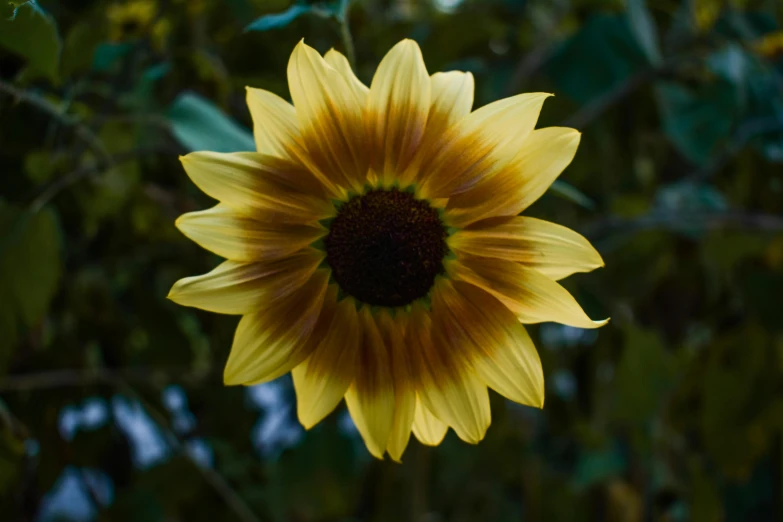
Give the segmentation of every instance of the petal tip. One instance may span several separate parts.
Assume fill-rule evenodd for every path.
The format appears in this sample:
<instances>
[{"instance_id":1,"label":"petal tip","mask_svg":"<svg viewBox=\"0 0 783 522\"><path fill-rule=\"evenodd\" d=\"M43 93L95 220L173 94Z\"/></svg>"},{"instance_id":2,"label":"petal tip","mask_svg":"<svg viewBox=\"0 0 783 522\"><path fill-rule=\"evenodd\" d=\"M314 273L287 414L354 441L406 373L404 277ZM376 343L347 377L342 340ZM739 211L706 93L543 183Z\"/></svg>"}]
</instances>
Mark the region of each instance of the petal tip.
<instances>
[{"instance_id":1,"label":"petal tip","mask_svg":"<svg viewBox=\"0 0 783 522\"><path fill-rule=\"evenodd\" d=\"M238 380L236 373L232 370L229 369L229 365L227 364L225 370L224 368L223 381L224 385L229 386L233 386L245 384L239 379Z\"/></svg>"}]
</instances>

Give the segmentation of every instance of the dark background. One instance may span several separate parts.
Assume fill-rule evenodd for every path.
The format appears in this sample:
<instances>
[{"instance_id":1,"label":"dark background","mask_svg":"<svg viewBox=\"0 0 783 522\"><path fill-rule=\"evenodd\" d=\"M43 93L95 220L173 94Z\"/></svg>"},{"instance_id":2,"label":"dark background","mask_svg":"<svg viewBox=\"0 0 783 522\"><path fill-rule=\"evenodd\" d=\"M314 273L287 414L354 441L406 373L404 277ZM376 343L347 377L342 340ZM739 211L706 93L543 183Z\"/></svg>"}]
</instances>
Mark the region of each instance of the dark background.
<instances>
[{"instance_id":1,"label":"dark background","mask_svg":"<svg viewBox=\"0 0 783 522\"><path fill-rule=\"evenodd\" d=\"M367 0L313 5L264 0L118 1L41 0L37 3L0 2L0 520L366 522L370 521L460 522L467 521L783 521L783 312L783 4L777 0L692 1L592 0ZM514 405L493 394L493 423L483 443L471 447L450 433L438 449L411 442L402 465L371 459L342 407L307 434L296 423L290 377L250 389L222 386L221 375L237 319L176 306L164 298L175 279L209 271L219 260L183 237L172 224L178 214L212 205L186 177L176 157L190 150L252 150L244 85L266 88L287 97L286 63L301 37L320 51L349 48L352 35L359 77L368 83L383 54L402 37L419 41L429 70L469 69L476 77L476 106L523 91L551 91L540 125L569 125L584 131L580 152L557 184L528 213L575 228L595 243L607 267L565 281L592 318L613 317L608 327L589 331L546 323L529 329L541 353L547 385L544 411Z\"/></svg>"}]
</instances>

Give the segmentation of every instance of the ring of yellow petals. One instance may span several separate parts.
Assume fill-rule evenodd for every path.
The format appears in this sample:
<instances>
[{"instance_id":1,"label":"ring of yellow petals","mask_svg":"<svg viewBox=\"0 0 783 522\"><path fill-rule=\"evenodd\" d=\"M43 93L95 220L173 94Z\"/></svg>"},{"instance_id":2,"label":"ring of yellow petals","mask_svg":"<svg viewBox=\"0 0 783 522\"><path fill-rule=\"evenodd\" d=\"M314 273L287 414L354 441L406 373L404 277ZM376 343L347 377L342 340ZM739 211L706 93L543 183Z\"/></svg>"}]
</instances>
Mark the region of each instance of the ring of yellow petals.
<instances>
[{"instance_id":1,"label":"ring of yellow petals","mask_svg":"<svg viewBox=\"0 0 783 522\"><path fill-rule=\"evenodd\" d=\"M606 323L591 320L557 280L604 265L600 256L584 237L564 227L518 214L536 201L574 157L580 136L577 130L553 127L534 129L547 93L524 94L497 101L472 112L474 83L471 73L455 72L428 74L418 44L406 39L393 47L381 62L369 89L356 78L345 58L333 49L323 57L300 41L292 53L287 72L293 105L267 91L247 88L247 100L253 119L257 152L226 154L199 152L181 158L189 177L206 193L221 202L214 208L181 216L176 225L191 239L228 260L207 274L177 281L169 297L179 303L216 312L242 315L225 370L226 384L256 384L293 372L299 419L307 429L318 423L345 398L350 413L373 456L400 459L412 433L425 444L437 445L450 427L466 442L481 441L491 421L487 387L516 402L542 408L544 400L544 379L539 356L522 323L552 321L589 329ZM419 301L394 309L367 306L349 296L340 300L323 251L315 246L329 231L321 224L336 214L335 203L366 191L367 187L408 189L437 208L450 232L447 243L453 255L444 262L444 275L436 279L428 304Z\"/></svg>"}]
</instances>

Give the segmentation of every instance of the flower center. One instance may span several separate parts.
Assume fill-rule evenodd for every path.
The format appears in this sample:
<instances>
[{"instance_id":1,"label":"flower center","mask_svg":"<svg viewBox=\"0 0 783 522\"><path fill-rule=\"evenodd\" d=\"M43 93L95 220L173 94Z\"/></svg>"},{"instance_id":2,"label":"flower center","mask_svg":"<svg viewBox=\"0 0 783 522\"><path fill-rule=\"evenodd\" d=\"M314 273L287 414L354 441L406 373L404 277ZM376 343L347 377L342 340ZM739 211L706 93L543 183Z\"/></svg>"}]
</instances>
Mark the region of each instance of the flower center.
<instances>
[{"instance_id":1,"label":"flower center","mask_svg":"<svg viewBox=\"0 0 783 522\"><path fill-rule=\"evenodd\" d=\"M425 201L415 199L412 193L392 189L371 191L351 199L340 207L325 240L326 260L332 270L334 278L344 292L367 304L391 307L406 305L426 295L433 285L435 276L443 272L443 259L447 252L446 239L447 233L436 211Z\"/></svg>"}]
</instances>

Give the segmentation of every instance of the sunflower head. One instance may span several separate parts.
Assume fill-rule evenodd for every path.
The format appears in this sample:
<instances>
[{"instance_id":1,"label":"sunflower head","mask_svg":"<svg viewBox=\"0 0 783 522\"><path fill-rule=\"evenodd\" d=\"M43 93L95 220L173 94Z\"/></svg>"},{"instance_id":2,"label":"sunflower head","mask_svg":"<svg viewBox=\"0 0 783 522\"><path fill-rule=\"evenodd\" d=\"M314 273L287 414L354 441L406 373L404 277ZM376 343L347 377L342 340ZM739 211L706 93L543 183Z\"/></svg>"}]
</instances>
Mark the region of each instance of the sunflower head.
<instances>
[{"instance_id":1,"label":"sunflower head","mask_svg":"<svg viewBox=\"0 0 783 522\"><path fill-rule=\"evenodd\" d=\"M406 39L392 48L381 62L369 88L357 79L344 56L332 49L324 57L301 41L293 51L287 71L292 104L269 92L251 88L246 91L258 151L237 153L196 152L181 158L186 171L197 186L220 202L213 208L180 216L176 224L187 237L227 259L208 274L178 280L168 296L179 304L241 316L224 374L225 384L257 384L291 372L297 395L297 416L307 429L318 423L344 399L369 451L380 459L386 454L399 461L412 433L424 444L438 445L450 427L466 442L480 442L490 423L488 387L517 402L542 408L545 386L540 360L523 324L552 321L589 329L606 323L591 320L557 280L604 265L600 256L585 238L565 227L519 214L535 201L574 158L580 133L570 128L534 128L547 93L522 94L473 110L473 75L456 71L429 75L417 43Z\"/></svg>"}]
</instances>

